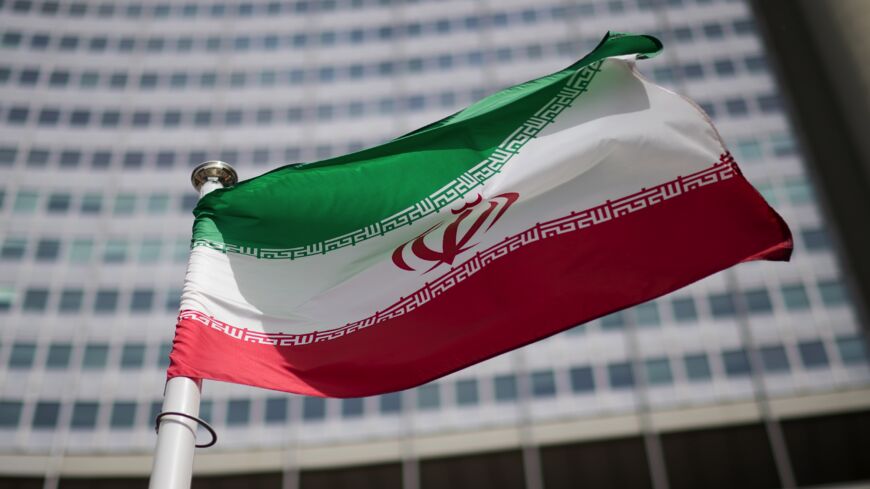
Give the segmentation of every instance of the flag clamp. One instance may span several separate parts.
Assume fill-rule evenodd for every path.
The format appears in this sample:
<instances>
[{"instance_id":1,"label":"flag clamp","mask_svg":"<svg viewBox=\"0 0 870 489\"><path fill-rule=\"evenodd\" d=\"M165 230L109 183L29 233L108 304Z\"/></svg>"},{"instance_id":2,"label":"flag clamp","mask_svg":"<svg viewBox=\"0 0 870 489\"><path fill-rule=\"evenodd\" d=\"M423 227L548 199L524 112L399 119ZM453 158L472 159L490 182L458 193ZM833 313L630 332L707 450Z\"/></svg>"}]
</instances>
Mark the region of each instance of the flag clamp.
<instances>
[{"instance_id":1,"label":"flag clamp","mask_svg":"<svg viewBox=\"0 0 870 489\"><path fill-rule=\"evenodd\" d=\"M193 420L208 431L212 438L208 443L195 445L196 448L207 448L217 444L217 433L213 427L201 418L181 412L173 411L165 411L158 414L155 419L155 432L159 433L160 420L164 417L169 415L182 417Z\"/></svg>"}]
</instances>

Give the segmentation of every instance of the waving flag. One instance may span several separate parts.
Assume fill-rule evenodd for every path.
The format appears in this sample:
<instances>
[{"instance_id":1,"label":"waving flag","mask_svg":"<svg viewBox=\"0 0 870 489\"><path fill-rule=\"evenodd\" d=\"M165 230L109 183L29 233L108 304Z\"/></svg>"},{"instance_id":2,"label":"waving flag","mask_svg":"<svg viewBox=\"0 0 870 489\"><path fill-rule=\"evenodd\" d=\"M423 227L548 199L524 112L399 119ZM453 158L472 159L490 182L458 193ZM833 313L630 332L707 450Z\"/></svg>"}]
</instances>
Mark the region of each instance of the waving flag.
<instances>
[{"instance_id":1,"label":"waving flag","mask_svg":"<svg viewBox=\"0 0 870 489\"><path fill-rule=\"evenodd\" d=\"M370 395L412 387L606 314L658 297L739 262L758 259L787 260L791 251L790 232L782 220L748 184L705 114L695 104L644 79L635 71L634 60L657 54L662 44L650 36L609 35L591 54L562 71L501 91L449 117L380 146L328 160L284 167L203 197L196 208L191 253L168 375L234 382L309 395L342 397Z\"/></svg>"}]
</instances>

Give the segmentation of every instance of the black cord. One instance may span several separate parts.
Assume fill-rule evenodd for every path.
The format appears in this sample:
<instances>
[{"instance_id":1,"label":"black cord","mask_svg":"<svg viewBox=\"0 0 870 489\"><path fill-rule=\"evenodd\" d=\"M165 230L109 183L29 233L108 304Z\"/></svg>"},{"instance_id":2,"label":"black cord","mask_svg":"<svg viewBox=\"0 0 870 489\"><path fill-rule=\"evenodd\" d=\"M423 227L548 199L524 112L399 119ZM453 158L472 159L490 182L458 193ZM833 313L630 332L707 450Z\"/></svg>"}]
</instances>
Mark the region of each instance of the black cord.
<instances>
[{"instance_id":1,"label":"black cord","mask_svg":"<svg viewBox=\"0 0 870 489\"><path fill-rule=\"evenodd\" d=\"M213 427L211 426L205 421L200 418L181 412L165 411L158 414L155 419L155 432L159 433L160 422L163 417L170 415L179 416L193 420L208 431L212 438L212 439L209 443L200 445L200 444L195 445L196 448L206 448L215 445L217 441L217 434Z\"/></svg>"}]
</instances>

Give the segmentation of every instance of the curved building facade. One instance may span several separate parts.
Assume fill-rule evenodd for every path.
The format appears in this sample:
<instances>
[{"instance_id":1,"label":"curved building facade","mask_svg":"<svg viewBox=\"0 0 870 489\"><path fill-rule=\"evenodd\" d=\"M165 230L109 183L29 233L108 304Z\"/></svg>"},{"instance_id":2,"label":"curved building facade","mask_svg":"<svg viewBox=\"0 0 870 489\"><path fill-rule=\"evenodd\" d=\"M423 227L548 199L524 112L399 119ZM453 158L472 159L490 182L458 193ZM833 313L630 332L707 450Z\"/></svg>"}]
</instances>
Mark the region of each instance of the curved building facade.
<instances>
[{"instance_id":1,"label":"curved building facade","mask_svg":"<svg viewBox=\"0 0 870 489\"><path fill-rule=\"evenodd\" d=\"M600 319L413 390L364 399L320 399L206 381L201 412L220 432L220 444L197 454L194 487L560 488L565 487L784 487L868 483L870 471L860 456L870 450L870 374L866 344L823 216L805 172L748 6L739 0L501 0L83 1L5 0L0 9L0 487L144 487L150 467L168 355L189 246L192 209L198 199L188 180L192 167L210 158L228 161L246 179L283 164L321 159L383 142L453 112L495 90L559 69L584 55L609 29L655 34L665 42L664 54L639 66L653 80L695 99L715 120L746 175L792 227L797 245L792 263L747 263L657 300Z\"/></svg>"}]
</instances>

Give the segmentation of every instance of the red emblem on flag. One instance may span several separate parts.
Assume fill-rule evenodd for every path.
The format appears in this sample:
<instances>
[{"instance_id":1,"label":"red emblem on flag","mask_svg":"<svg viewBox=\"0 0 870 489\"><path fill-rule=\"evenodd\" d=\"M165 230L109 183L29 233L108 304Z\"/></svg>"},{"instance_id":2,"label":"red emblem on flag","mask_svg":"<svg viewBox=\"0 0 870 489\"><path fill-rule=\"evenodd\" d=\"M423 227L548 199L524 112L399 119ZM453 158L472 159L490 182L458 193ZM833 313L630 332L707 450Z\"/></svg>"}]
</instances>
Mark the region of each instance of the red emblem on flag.
<instances>
[{"instance_id":1,"label":"red emblem on flag","mask_svg":"<svg viewBox=\"0 0 870 489\"><path fill-rule=\"evenodd\" d=\"M519 193L511 192L495 196L485 201L479 193L473 202L467 203L459 209L450 211L457 216L444 227L445 221L439 222L412 240L405 243L394 250L392 257L394 264L403 270L414 271L414 267L409 264L405 256L405 250L410 246L411 255L421 261L435 263L425 273L443 264L451 265L457 256L475 246L479 242L470 243L475 237L488 231L505 213L508 209L519 197ZM440 242L440 248L431 246Z\"/></svg>"}]
</instances>

